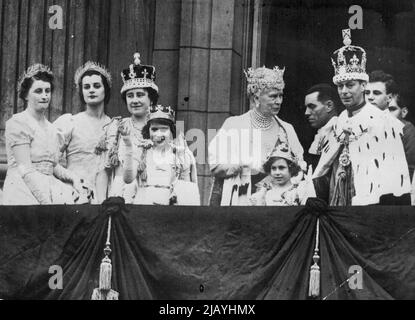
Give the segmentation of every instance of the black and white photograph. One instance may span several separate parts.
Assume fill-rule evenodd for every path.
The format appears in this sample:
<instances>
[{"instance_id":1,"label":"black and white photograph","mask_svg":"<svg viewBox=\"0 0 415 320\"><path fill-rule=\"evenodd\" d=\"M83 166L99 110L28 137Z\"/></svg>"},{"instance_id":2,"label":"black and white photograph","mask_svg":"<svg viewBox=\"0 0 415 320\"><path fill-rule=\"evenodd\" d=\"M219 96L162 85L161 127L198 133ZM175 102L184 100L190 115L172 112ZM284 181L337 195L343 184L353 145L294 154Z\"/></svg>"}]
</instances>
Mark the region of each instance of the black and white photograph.
<instances>
[{"instance_id":1,"label":"black and white photograph","mask_svg":"<svg viewBox=\"0 0 415 320\"><path fill-rule=\"evenodd\" d=\"M415 0L17 0L0 0L0 300L101 300L176 301L151 310L156 318L247 317L260 313L259 300L415 300L415 192L415 36Z\"/></svg>"}]
</instances>

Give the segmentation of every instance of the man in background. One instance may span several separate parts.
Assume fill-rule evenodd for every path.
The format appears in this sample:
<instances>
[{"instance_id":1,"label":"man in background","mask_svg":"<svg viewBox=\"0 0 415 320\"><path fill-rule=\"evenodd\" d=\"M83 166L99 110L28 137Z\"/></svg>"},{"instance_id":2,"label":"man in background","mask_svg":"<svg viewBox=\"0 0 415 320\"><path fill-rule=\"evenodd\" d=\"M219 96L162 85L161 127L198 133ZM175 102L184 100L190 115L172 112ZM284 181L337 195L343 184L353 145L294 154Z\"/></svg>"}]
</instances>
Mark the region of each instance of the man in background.
<instances>
[{"instance_id":1,"label":"man in background","mask_svg":"<svg viewBox=\"0 0 415 320\"><path fill-rule=\"evenodd\" d=\"M367 101L378 108L383 111L388 111L389 104L392 100L392 96L397 93L398 89L397 85L392 75L388 74L381 70L374 70L369 75L369 81L366 87L365 94Z\"/></svg>"},{"instance_id":2,"label":"man in background","mask_svg":"<svg viewBox=\"0 0 415 320\"><path fill-rule=\"evenodd\" d=\"M328 136L333 132L333 125L336 123L338 114L341 110L341 104L338 93L331 84L323 83L315 85L308 89L305 96L305 116L312 128L317 130L317 132L305 158L308 164L312 164L314 170L315 169L319 161L322 150L328 142Z\"/></svg>"},{"instance_id":3,"label":"man in background","mask_svg":"<svg viewBox=\"0 0 415 320\"><path fill-rule=\"evenodd\" d=\"M367 101L374 105L389 115L395 120L395 118L401 121L396 121L396 126L400 128L403 132L402 139L406 158L408 163L410 177L412 180L415 167L415 127L410 122L403 120L408 112L408 108L401 108L398 103L400 96L398 92L398 87L392 75L388 74L381 70L374 70L369 75L369 82L366 87L365 94Z\"/></svg>"},{"instance_id":4,"label":"man in background","mask_svg":"<svg viewBox=\"0 0 415 320\"><path fill-rule=\"evenodd\" d=\"M393 95L391 100L389 104L389 110L391 115L395 117L403 123L403 141L405 152L406 157L408 164L410 177L412 181L415 169L415 126L410 122L405 119L409 112L409 111L401 96L399 93Z\"/></svg>"}]
</instances>

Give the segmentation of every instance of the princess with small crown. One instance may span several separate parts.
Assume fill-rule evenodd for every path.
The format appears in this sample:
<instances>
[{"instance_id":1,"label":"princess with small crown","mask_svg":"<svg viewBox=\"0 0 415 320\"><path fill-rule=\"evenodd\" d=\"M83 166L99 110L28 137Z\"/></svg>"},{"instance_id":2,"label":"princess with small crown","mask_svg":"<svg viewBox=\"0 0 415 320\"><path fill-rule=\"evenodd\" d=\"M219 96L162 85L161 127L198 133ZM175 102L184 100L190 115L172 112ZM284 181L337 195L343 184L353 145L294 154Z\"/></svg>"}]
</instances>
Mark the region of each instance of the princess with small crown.
<instances>
[{"instance_id":1,"label":"princess with small crown","mask_svg":"<svg viewBox=\"0 0 415 320\"><path fill-rule=\"evenodd\" d=\"M300 170L296 156L290 150L287 144L281 142L271 154L263 166L264 171L268 176L256 185L257 189L256 193L252 195L250 199L251 205L264 206L292 206L303 205L309 197L315 196L313 184L311 180L311 167L305 180L299 181L298 174Z\"/></svg>"},{"instance_id":2,"label":"princess with small crown","mask_svg":"<svg viewBox=\"0 0 415 320\"><path fill-rule=\"evenodd\" d=\"M128 184L137 181L137 188L133 200L133 204L150 205L200 205L200 195L198 190L196 164L193 154L189 149L182 134L176 136L175 113L171 107L157 105L150 108L149 120L143 129L143 142L138 146L134 146L128 127L120 129L126 149L125 158L123 165L123 181Z\"/></svg>"}]
</instances>

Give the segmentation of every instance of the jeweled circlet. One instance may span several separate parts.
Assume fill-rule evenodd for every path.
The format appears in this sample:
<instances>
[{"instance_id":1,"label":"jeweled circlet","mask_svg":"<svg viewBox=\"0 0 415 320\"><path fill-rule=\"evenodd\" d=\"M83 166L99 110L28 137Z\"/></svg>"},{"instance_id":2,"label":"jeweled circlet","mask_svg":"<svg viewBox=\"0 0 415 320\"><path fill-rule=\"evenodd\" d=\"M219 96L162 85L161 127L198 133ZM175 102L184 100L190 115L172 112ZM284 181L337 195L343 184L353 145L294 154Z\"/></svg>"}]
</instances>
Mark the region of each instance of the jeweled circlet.
<instances>
[{"instance_id":1,"label":"jeweled circlet","mask_svg":"<svg viewBox=\"0 0 415 320\"><path fill-rule=\"evenodd\" d=\"M30 66L20 78L18 82L18 90L20 93L20 89L23 82L27 79L29 79L39 73L46 73L52 76L53 76L53 74L51 70L48 66L38 63L31 66Z\"/></svg>"},{"instance_id":2,"label":"jeweled circlet","mask_svg":"<svg viewBox=\"0 0 415 320\"><path fill-rule=\"evenodd\" d=\"M269 69L264 66L256 69L250 68L246 71L244 71L247 80L248 86L247 90L249 94L254 94L261 90L275 88L282 90L284 89L285 85L283 78L285 70L285 68L281 69L276 65L273 69Z\"/></svg>"},{"instance_id":3,"label":"jeweled circlet","mask_svg":"<svg viewBox=\"0 0 415 320\"><path fill-rule=\"evenodd\" d=\"M155 119L164 119L172 121L174 124L175 120L175 112L172 107L160 105L150 106L150 112L148 118L149 121Z\"/></svg>"},{"instance_id":4,"label":"jeweled circlet","mask_svg":"<svg viewBox=\"0 0 415 320\"><path fill-rule=\"evenodd\" d=\"M74 80L77 89L79 89L80 81L83 75L88 71L95 71L103 75L106 79L108 83L109 87L112 87L112 77L109 71L102 65L96 62L90 61L88 61L82 66L77 69L75 73Z\"/></svg>"}]
</instances>

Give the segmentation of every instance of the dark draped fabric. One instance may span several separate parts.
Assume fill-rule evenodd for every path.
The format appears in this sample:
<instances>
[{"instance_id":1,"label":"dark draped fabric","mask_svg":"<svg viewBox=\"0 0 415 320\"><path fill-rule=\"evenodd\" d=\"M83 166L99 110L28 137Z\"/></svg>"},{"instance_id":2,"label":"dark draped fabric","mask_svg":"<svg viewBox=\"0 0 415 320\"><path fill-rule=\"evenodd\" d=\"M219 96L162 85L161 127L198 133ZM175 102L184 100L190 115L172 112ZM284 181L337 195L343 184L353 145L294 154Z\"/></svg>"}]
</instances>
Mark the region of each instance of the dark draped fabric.
<instances>
[{"instance_id":1,"label":"dark draped fabric","mask_svg":"<svg viewBox=\"0 0 415 320\"><path fill-rule=\"evenodd\" d=\"M410 207L388 207L376 206L327 209L321 201L310 201L308 207L243 207L223 208L195 207L129 206L93 206L0 207L0 299L90 299L94 288L98 288L99 271L106 240L108 212L112 212L111 246L112 250L112 288L120 293L120 299L210 299L308 299L309 274L315 244L316 224L318 217L320 222L321 290L320 299L415 299L415 209ZM63 268L63 290L49 289L49 266L58 265ZM363 269L363 289L351 289L347 281L351 274L348 269L355 264Z\"/></svg>"}]
</instances>

